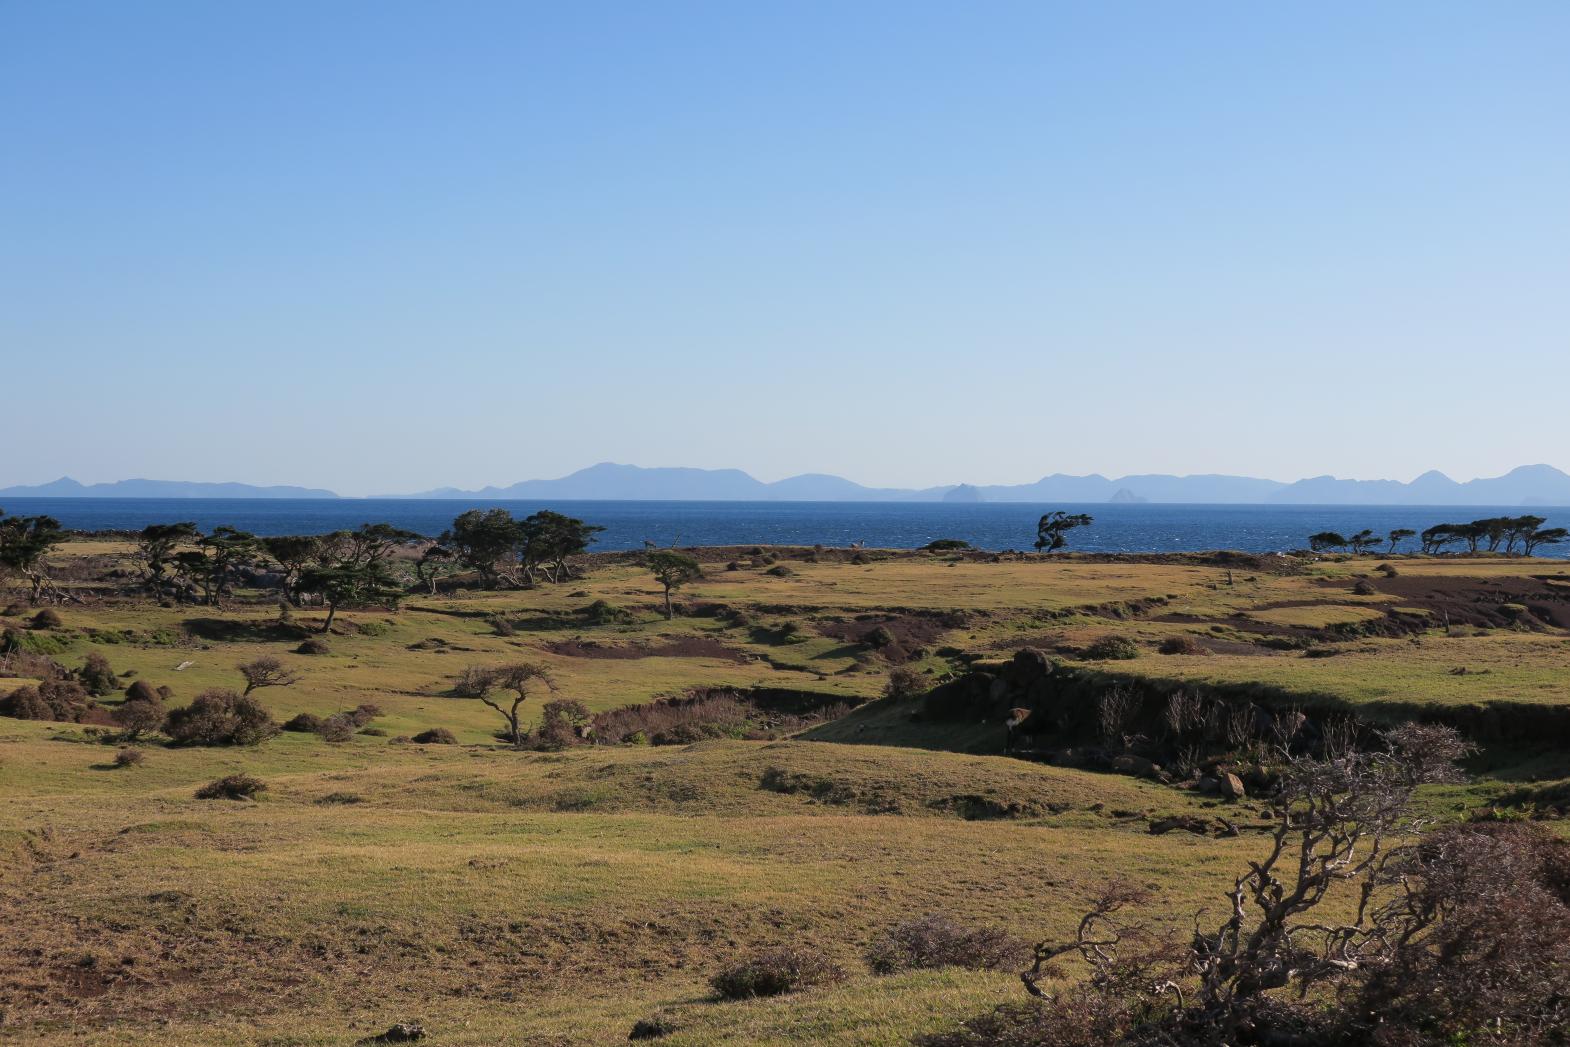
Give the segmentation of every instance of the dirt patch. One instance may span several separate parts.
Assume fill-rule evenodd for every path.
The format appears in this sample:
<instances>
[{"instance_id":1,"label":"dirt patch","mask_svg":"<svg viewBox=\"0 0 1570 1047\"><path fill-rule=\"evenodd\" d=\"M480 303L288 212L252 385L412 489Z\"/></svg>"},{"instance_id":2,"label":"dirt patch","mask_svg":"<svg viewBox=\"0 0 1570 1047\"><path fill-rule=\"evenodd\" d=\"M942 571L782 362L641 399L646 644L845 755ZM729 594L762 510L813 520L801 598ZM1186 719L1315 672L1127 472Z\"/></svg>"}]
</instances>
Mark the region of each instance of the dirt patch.
<instances>
[{"instance_id":1,"label":"dirt patch","mask_svg":"<svg viewBox=\"0 0 1570 1047\"><path fill-rule=\"evenodd\" d=\"M556 641L545 646L551 653L567 657L594 659L628 660L655 657L706 658L746 663L752 660L748 654L729 647L717 640L703 637L688 637L655 644L609 644L591 640L576 639Z\"/></svg>"},{"instance_id":2,"label":"dirt patch","mask_svg":"<svg viewBox=\"0 0 1570 1047\"><path fill-rule=\"evenodd\" d=\"M923 656L931 645L946 632L965 626L968 620L965 615L954 612L928 614L863 615L853 619L813 623L817 631L822 635L849 643L861 644L878 650L890 663L899 664Z\"/></svg>"},{"instance_id":3,"label":"dirt patch","mask_svg":"<svg viewBox=\"0 0 1570 1047\"><path fill-rule=\"evenodd\" d=\"M1436 624L1445 622L1491 628L1570 629L1570 573L1514 577L1421 576L1405 575L1389 578L1375 576L1366 580L1377 592L1398 597L1405 606L1428 611Z\"/></svg>"}]
</instances>

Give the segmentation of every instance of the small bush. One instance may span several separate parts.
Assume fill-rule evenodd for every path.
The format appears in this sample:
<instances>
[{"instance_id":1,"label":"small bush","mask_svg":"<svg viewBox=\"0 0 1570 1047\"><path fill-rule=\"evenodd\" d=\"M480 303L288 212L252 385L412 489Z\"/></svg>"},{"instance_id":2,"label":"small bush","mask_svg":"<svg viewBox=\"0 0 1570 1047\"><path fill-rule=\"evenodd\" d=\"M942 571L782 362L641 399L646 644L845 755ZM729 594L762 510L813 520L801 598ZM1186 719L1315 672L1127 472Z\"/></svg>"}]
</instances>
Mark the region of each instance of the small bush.
<instances>
[{"instance_id":1,"label":"small bush","mask_svg":"<svg viewBox=\"0 0 1570 1047\"><path fill-rule=\"evenodd\" d=\"M631 620L632 614L601 599L593 602L577 613L587 623L593 625L608 625L624 623Z\"/></svg>"},{"instance_id":2,"label":"small bush","mask_svg":"<svg viewBox=\"0 0 1570 1047\"><path fill-rule=\"evenodd\" d=\"M1139 654L1139 647L1134 641L1126 637L1111 635L1094 640L1085 650L1085 657L1091 660L1128 660L1137 658Z\"/></svg>"},{"instance_id":3,"label":"small bush","mask_svg":"<svg viewBox=\"0 0 1570 1047\"><path fill-rule=\"evenodd\" d=\"M517 631L515 626L505 618L498 615L491 618L489 623L495 635L501 637L511 637L515 636Z\"/></svg>"},{"instance_id":4,"label":"small bush","mask_svg":"<svg viewBox=\"0 0 1570 1047\"><path fill-rule=\"evenodd\" d=\"M934 552L964 550L968 550L972 547L967 541L949 538L933 540L921 548L925 551Z\"/></svg>"},{"instance_id":5,"label":"small bush","mask_svg":"<svg viewBox=\"0 0 1570 1047\"><path fill-rule=\"evenodd\" d=\"M561 750L584 742L581 731L591 720L591 714L582 702L572 699L556 699L545 704L542 713L542 722L534 733L536 741L540 748L551 750Z\"/></svg>"},{"instance_id":6,"label":"small bush","mask_svg":"<svg viewBox=\"0 0 1570 1047\"><path fill-rule=\"evenodd\" d=\"M887 626L879 625L866 633L863 637L863 643L877 650L891 647L896 645L898 641L896 636Z\"/></svg>"},{"instance_id":7,"label":"small bush","mask_svg":"<svg viewBox=\"0 0 1570 1047\"><path fill-rule=\"evenodd\" d=\"M111 717L115 724L123 729L125 739L129 740L159 730L166 720L167 712L155 692L151 698L140 696L128 699L111 710Z\"/></svg>"},{"instance_id":8,"label":"small bush","mask_svg":"<svg viewBox=\"0 0 1570 1047\"><path fill-rule=\"evenodd\" d=\"M1160 644L1158 650L1162 655L1201 655L1205 653L1205 649L1192 637L1187 635L1180 635L1166 638Z\"/></svg>"},{"instance_id":9,"label":"small bush","mask_svg":"<svg viewBox=\"0 0 1570 1047\"><path fill-rule=\"evenodd\" d=\"M130 748L121 748L114 757L113 764L116 768L130 768L138 766L145 762L145 753L138 749Z\"/></svg>"},{"instance_id":10,"label":"small bush","mask_svg":"<svg viewBox=\"0 0 1570 1047\"><path fill-rule=\"evenodd\" d=\"M194 797L201 799L251 800L267 789L266 783L252 776L241 773L227 776L208 783L197 790Z\"/></svg>"},{"instance_id":11,"label":"small bush","mask_svg":"<svg viewBox=\"0 0 1570 1047\"><path fill-rule=\"evenodd\" d=\"M456 744L457 740L451 731L442 727L436 727L421 732L413 736L412 741L419 744Z\"/></svg>"},{"instance_id":12,"label":"small bush","mask_svg":"<svg viewBox=\"0 0 1570 1047\"><path fill-rule=\"evenodd\" d=\"M356 727L362 727L384 714L381 707L373 703L362 703L346 715L350 718Z\"/></svg>"},{"instance_id":13,"label":"small bush","mask_svg":"<svg viewBox=\"0 0 1570 1047\"><path fill-rule=\"evenodd\" d=\"M111 694L119 689L119 679L105 656L97 652L91 652L87 656L83 666L76 673L76 677L88 694L99 697Z\"/></svg>"},{"instance_id":14,"label":"small bush","mask_svg":"<svg viewBox=\"0 0 1570 1047\"><path fill-rule=\"evenodd\" d=\"M1354 584L1352 591L1355 595L1364 596L1370 596L1374 595L1379 591L1366 579L1361 579Z\"/></svg>"},{"instance_id":15,"label":"small bush","mask_svg":"<svg viewBox=\"0 0 1570 1047\"><path fill-rule=\"evenodd\" d=\"M716 974L710 982L718 998L729 1000L776 996L816 986L835 983L845 978L844 970L824 955L807 947L797 945L772 948L757 952L746 959Z\"/></svg>"},{"instance_id":16,"label":"small bush","mask_svg":"<svg viewBox=\"0 0 1570 1047\"><path fill-rule=\"evenodd\" d=\"M788 566L781 564L777 564L768 569L765 573L770 576L779 577L789 577L795 573Z\"/></svg>"},{"instance_id":17,"label":"small bush","mask_svg":"<svg viewBox=\"0 0 1570 1047\"><path fill-rule=\"evenodd\" d=\"M1029 943L1000 929L988 927L965 927L941 915L933 914L901 923L889 929L874 942L867 953L868 966L876 973L885 974L908 970L959 967L975 970L989 970L1022 965L1028 961L1033 952Z\"/></svg>"},{"instance_id":18,"label":"small bush","mask_svg":"<svg viewBox=\"0 0 1570 1047\"><path fill-rule=\"evenodd\" d=\"M62 627L63 623L61 616L54 609L46 608L37 612L30 621L31 628L38 630L45 630Z\"/></svg>"},{"instance_id":19,"label":"small bush","mask_svg":"<svg viewBox=\"0 0 1570 1047\"><path fill-rule=\"evenodd\" d=\"M299 713L283 724L282 730L291 732L304 733L314 733L320 731L323 721L321 717L310 713Z\"/></svg>"},{"instance_id":20,"label":"small bush","mask_svg":"<svg viewBox=\"0 0 1570 1047\"><path fill-rule=\"evenodd\" d=\"M326 655L331 653L331 647L327 641L318 637L310 637L300 643L295 649L295 653L306 655Z\"/></svg>"},{"instance_id":21,"label":"small bush","mask_svg":"<svg viewBox=\"0 0 1570 1047\"><path fill-rule=\"evenodd\" d=\"M886 698L900 700L911 698L926 691L926 682L922 675L913 670L903 667L897 667L890 671L883 693Z\"/></svg>"},{"instance_id":22,"label":"small bush","mask_svg":"<svg viewBox=\"0 0 1570 1047\"><path fill-rule=\"evenodd\" d=\"M255 745L277 733L278 728L264 707L254 699L221 688L202 692L189 706L170 711L165 724L165 731L177 744L194 745Z\"/></svg>"},{"instance_id":23,"label":"small bush","mask_svg":"<svg viewBox=\"0 0 1570 1047\"><path fill-rule=\"evenodd\" d=\"M1399 576L1399 570L1393 565L1387 562L1378 565L1373 569L1387 578L1393 578Z\"/></svg>"},{"instance_id":24,"label":"small bush","mask_svg":"<svg viewBox=\"0 0 1570 1047\"><path fill-rule=\"evenodd\" d=\"M127 701L141 701L158 702L167 699L172 693L165 687L156 688L145 680L136 680L125 689L125 697Z\"/></svg>"},{"instance_id":25,"label":"small bush","mask_svg":"<svg viewBox=\"0 0 1570 1047\"><path fill-rule=\"evenodd\" d=\"M656 1014L647 1018L638 1020L633 1026L627 1039L634 1041L657 1039L670 1035L679 1029L677 1024L668 1017L662 1014Z\"/></svg>"},{"instance_id":26,"label":"small bush","mask_svg":"<svg viewBox=\"0 0 1570 1047\"><path fill-rule=\"evenodd\" d=\"M322 721L317 733L326 741L332 743L343 743L351 740L355 733L356 728L352 719L349 714L338 713Z\"/></svg>"}]
</instances>

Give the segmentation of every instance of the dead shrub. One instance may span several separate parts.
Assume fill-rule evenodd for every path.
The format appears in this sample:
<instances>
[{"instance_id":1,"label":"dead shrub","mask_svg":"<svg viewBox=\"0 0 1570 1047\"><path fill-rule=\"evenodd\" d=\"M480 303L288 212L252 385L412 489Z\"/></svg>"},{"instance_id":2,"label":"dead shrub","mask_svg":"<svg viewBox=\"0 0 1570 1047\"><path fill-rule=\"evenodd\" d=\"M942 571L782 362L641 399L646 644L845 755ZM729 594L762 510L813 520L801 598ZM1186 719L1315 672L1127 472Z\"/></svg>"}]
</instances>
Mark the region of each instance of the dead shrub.
<instances>
[{"instance_id":1,"label":"dead shrub","mask_svg":"<svg viewBox=\"0 0 1570 1047\"><path fill-rule=\"evenodd\" d=\"M317 732L325 741L332 743L342 743L350 741L354 736L356 728L351 717L347 714L340 713L333 715L322 721Z\"/></svg>"},{"instance_id":2,"label":"dead shrub","mask_svg":"<svg viewBox=\"0 0 1570 1047\"><path fill-rule=\"evenodd\" d=\"M1192 656L1205 654L1207 650L1193 637L1185 634L1164 638L1157 649L1161 655L1173 655Z\"/></svg>"},{"instance_id":3,"label":"dead shrub","mask_svg":"<svg viewBox=\"0 0 1570 1047\"><path fill-rule=\"evenodd\" d=\"M81 723L98 713L100 708L75 680L45 680L34 686L23 687L0 699L0 715L21 719Z\"/></svg>"},{"instance_id":4,"label":"dead shrub","mask_svg":"<svg viewBox=\"0 0 1570 1047\"><path fill-rule=\"evenodd\" d=\"M774 996L841 981L847 976L842 968L820 952L803 945L773 947L760 951L712 976L711 985L719 999L734 1000Z\"/></svg>"},{"instance_id":5,"label":"dead shrub","mask_svg":"<svg viewBox=\"0 0 1570 1047\"><path fill-rule=\"evenodd\" d=\"M168 713L154 691L152 698L141 697L129 698L111 710L111 718L116 725L122 728L124 739L129 740L160 730L166 719Z\"/></svg>"},{"instance_id":6,"label":"dead shrub","mask_svg":"<svg viewBox=\"0 0 1570 1047\"><path fill-rule=\"evenodd\" d=\"M129 748L122 748L116 752L113 762L114 767L123 769L139 766L145 762L145 753L139 749Z\"/></svg>"},{"instance_id":7,"label":"dead shrub","mask_svg":"<svg viewBox=\"0 0 1570 1047\"><path fill-rule=\"evenodd\" d=\"M454 734L448 729L441 727L436 727L425 730L413 736L412 741L419 744L456 744L457 740Z\"/></svg>"},{"instance_id":8,"label":"dead shrub","mask_svg":"<svg viewBox=\"0 0 1570 1047\"><path fill-rule=\"evenodd\" d=\"M1013 966L1023 966L1032 956L1031 944L1001 929L992 927L967 927L939 914L929 915L895 925L874 941L867 954L867 962L874 973L885 974L908 970L959 967L975 970L990 970Z\"/></svg>"}]
</instances>

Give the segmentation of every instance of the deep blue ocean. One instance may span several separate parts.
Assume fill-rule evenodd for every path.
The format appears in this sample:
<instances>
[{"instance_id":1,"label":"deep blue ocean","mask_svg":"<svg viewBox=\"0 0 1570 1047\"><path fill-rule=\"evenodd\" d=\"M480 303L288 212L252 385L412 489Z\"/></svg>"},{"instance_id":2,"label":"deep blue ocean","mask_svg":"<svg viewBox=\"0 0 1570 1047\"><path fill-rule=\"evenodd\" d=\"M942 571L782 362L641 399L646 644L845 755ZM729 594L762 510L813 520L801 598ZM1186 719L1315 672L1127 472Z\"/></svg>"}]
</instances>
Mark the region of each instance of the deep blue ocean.
<instances>
[{"instance_id":1,"label":"deep blue ocean","mask_svg":"<svg viewBox=\"0 0 1570 1047\"><path fill-rule=\"evenodd\" d=\"M1233 549L1259 553L1306 548L1308 534L1328 530L1349 534L1367 527L1380 534L1399 527L1421 530L1440 522L1462 522L1488 516L1531 514L1548 517L1551 525L1570 526L1570 508L1202 505L1151 504L895 503L580 501L539 502L388 499L207 499L13 498L0 503L11 515L49 514L74 530L130 530L155 522L193 521L204 529L225 524L261 535L320 533L383 521L434 537L459 513L472 507L503 507L520 517L546 507L606 527L594 550L639 549L646 539L661 545L848 545L860 541L869 547L916 548L938 538L959 538L986 550L1029 549L1039 515L1053 508L1092 514L1094 525L1070 533L1070 549L1100 552L1158 552ZM1570 556L1569 544L1542 549L1545 555Z\"/></svg>"}]
</instances>

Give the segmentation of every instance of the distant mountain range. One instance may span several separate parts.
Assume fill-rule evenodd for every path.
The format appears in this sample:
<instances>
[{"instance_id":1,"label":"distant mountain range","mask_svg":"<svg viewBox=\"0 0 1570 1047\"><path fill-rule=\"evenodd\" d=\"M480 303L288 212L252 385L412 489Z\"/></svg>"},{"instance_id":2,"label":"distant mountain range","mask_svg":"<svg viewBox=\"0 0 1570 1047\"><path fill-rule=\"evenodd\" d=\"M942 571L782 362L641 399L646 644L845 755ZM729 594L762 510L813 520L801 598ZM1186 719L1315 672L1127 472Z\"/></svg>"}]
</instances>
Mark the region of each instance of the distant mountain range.
<instances>
[{"instance_id":1,"label":"distant mountain range","mask_svg":"<svg viewBox=\"0 0 1570 1047\"><path fill-rule=\"evenodd\" d=\"M217 483L136 479L86 485L66 477L52 482L38 485L0 488L0 497L97 498L338 498L333 491L292 486L259 486L229 482Z\"/></svg>"},{"instance_id":2,"label":"distant mountain range","mask_svg":"<svg viewBox=\"0 0 1570 1047\"><path fill-rule=\"evenodd\" d=\"M1548 465L1521 466L1500 477L1457 482L1434 470L1410 482L1345 480L1326 475L1288 483L1266 479L1210 474L1183 476L1143 474L1115 478L1053 474L1026 485L955 484L921 489L872 488L828 474L805 474L766 484L736 469L657 468L601 463L557 479L524 481L507 486L467 490L444 488L396 497L481 501L488 500L934 501L955 502L1425 505L1570 506L1570 475ZM65 477L51 483L0 489L0 499L30 497L209 498L337 498L332 491L296 487L135 479L87 486Z\"/></svg>"},{"instance_id":3,"label":"distant mountain range","mask_svg":"<svg viewBox=\"0 0 1570 1047\"><path fill-rule=\"evenodd\" d=\"M552 500L702 500L889 501L1118 503L1436 505L1570 505L1570 475L1547 465L1522 466L1501 477L1456 482L1438 472L1428 472L1411 482L1347 480L1324 476L1288 483L1265 479L1209 474L1182 476L1154 474L1118 477L1050 475L1028 485L949 485L920 489L869 488L836 476L809 473L767 484L735 469L652 468L602 463L558 479L529 481L472 491L445 488L413 495L423 498Z\"/></svg>"}]
</instances>

